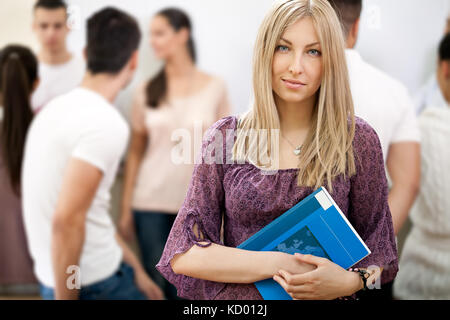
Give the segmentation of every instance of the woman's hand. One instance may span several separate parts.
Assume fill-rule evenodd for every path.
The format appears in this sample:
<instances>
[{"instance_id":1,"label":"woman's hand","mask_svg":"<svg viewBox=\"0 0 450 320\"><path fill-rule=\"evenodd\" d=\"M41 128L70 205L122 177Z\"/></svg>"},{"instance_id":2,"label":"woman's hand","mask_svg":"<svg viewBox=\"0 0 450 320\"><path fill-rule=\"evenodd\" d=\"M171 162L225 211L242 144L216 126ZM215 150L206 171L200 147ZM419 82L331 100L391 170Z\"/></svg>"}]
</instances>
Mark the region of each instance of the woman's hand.
<instances>
[{"instance_id":1,"label":"woman's hand","mask_svg":"<svg viewBox=\"0 0 450 320\"><path fill-rule=\"evenodd\" d=\"M277 261L274 267L274 271L271 275L279 275L279 270L283 270L291 274L302 274L307 273L316 269L316 266L298 259L295 255L290 254L281 252L274 252L275 256L276 255L274 259L270 259L270 261Z\"/></svg>"},{"instance_id":2,"label":"woman's hand","mask_svg":"<svg viewBox=\"0 0 450 320\"><path fill-rule=\"evenodd\" d=\"M301 255L296 252L295 257L300 261L315 266L315 270L301 274L293 274L284 270L280 270L278 275L274 275L273 279L279 283L293 299L300 300L332 300L340 297L349 296L362 289L363 285L361 278L357 273L348 271L344 269L327 259L308 255Z\"/></svg>"}]
</instances>

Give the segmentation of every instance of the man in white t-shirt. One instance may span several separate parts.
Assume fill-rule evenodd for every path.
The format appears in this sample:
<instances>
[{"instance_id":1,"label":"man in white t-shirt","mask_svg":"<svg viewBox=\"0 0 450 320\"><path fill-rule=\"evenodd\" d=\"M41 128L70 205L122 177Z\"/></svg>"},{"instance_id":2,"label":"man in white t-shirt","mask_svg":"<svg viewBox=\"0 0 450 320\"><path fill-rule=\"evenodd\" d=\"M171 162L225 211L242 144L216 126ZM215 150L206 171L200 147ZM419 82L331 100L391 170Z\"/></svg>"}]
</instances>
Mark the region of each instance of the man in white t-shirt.
<instances>
[{"instance_id":1,"label":"man in white t-shirt","mask_svg":"<svg viewBox=\"0 0 450 320\"><path fill-rule=\"evenodd\" d=\"M53 100L35 118L28 132L23 168L22 196L26 233L36 275L41 285L41 294L44 299L124 299L163 298L162 292L147 275L139 261L118 235L109 213L110 191L130 134L127 124L112 104L120 90L127 86L135 72L137 65L137 50L141 35L137 23L133 18L119 10L108 8L93 15L88 21L88 35L86 52L88 71L80 87Z\"/></svg>"},{"instance_id":2,"label":"man in white t-shirt","mask_svg":"<svg viewBox=\"0 0 450 320\"><path fill-rule=\"evenodd\" d=\"M379 136L388 173L392 184L389 194L389 204L393 220L394 232L398 234L406 220L417 195L420 184L420 133L413 104L406 87L401 83L390 76L365 62L357 51L353 49L357 42L362 4L362 0L328 0L336 10L341 20L347 47L346 54L352 94L354 102L355 114L368 122L375 130Z\"/></svg>"},{"instance_id":3,"label":"man in white t-shirt","mask_svg":"<svg viewBox=\"0 0 450 320\"><path fill-rule=\"evenodd\" d=\"M60 95L68 92L78 86L82 80L86 69L85 62L82 56L73 54L68 51L66 43L67 37L70 31L67 24L68 16L66 4L61 0L38 0L34 7L33 31L36 35L41 47L38 57L39 63L39 74L40 82L38 87L33 94L31 104L34 112L37 113L49 102L54 98Z\"/></svg>"}]
</instances>

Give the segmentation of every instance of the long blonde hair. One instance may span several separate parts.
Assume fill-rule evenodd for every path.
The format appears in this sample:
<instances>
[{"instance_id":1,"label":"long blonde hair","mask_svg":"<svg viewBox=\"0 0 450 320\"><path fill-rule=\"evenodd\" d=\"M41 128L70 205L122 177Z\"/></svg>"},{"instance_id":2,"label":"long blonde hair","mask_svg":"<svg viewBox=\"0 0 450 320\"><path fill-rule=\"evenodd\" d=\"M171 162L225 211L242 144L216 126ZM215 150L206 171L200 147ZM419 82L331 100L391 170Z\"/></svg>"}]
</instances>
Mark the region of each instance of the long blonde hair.
<instances>
[{"instance_id":1,"label":"long blonde hair","mask_svg":"<svg viewBox=\"0 0 450 320\"><path fill-rule=\"evenodd\" d=\"M274 169L274 155L273 146L278 143L273 137L278 137L280 122L272 87L272 68L273 56L278 42L287 28L302 18L311 17L320 41L322 50L323 76L312 118L311 129L302 149L299 159L298 185L317 188L327 182L328 188L332 191L332 180L341 174L351 176L356 172L352 143L354 138L355 130L354 108L350 90L345 54L344 38L339 20L335 12L327 0L284 0L276 3L266 16L259 30L255 46L253 62L253 78L254 100L252 108L240 118L236 133L237 139L233 148L233 160L240 163L247 161L261 168ZM249 131L266 131L273 139L262 139L257 135L248 135ZM258 152L261 148L265 148L271 164L262 163Z\"/></svg>"}]
</instances>

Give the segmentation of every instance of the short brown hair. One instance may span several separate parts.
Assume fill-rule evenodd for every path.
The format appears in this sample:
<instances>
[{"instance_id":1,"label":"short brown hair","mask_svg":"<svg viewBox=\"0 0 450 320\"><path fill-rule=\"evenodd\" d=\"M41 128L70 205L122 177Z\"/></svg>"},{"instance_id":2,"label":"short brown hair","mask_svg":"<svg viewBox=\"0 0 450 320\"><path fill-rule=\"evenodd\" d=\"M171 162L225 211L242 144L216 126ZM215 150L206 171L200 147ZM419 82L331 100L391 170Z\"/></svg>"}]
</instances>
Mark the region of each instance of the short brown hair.
<instances>
[{"instance_id":1,"label":"short brown hair","mask_svg":"<svg viewBox=\"0 0 450 320\"><path fill-rule=\"evenodd\" d=\"M116 74L125 66L135 50L137 50L141 39L141 33L137 21L131 16L123 11L111 7L107 7L95 13L88 19L87 26L87 69L93 74L103 73Z\"/></svg>"},{"instance_id":2,"label":"short brown hair","mask_svg":"<svg viewBox=\"0 0 450 320\"><path fill-rule=\"evenodd\" d=\"M67 11L67 4L62 0L38 0L34 6L34 10L39 9L37 8L42 8L50 10L59 9L61 8Z\"/></svg>"},{"instance_id":3,"label":"short brown hair","mask_svg":"<svg viewBox=\"0 0 450 320\"><path fill-rule=\"evenodd\" d=\"M332 6L335 10L341 22L345 38L348 36L351 28L356 21L360 18L362 9L362 0L328 0Z\"/></svg>"}]
</instances>

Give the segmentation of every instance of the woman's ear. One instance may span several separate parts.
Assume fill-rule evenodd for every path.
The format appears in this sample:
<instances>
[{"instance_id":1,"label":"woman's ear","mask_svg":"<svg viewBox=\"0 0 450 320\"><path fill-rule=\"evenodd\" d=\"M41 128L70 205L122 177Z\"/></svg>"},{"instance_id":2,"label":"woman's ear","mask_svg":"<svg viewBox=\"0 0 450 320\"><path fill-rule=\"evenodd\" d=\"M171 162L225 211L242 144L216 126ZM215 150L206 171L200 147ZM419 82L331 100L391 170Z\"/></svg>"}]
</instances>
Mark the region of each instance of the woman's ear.
<instances>
[{"instance_id":1,"label":"woman's ear","mask_svg":"<svg viewBox=\"0 0 450 320\"><path fill-rule=\"evenodd\" d=\"M358 38L360 25L360 18L358 18L352 26L347 37L346 42L347 48L354 48L356 44Z\"/></svg>"},{"instance_id":2,"label":"woman's ear","mask_svg":"<svg viewBox=\"0 0 450 320\"><path fill-rule=\"evenodd\" d=\"M178 32L178 36L179 38L181 43L187 43L190 37L190 32L187 28L183 27Z\"/></svg>"}]
</instances>

